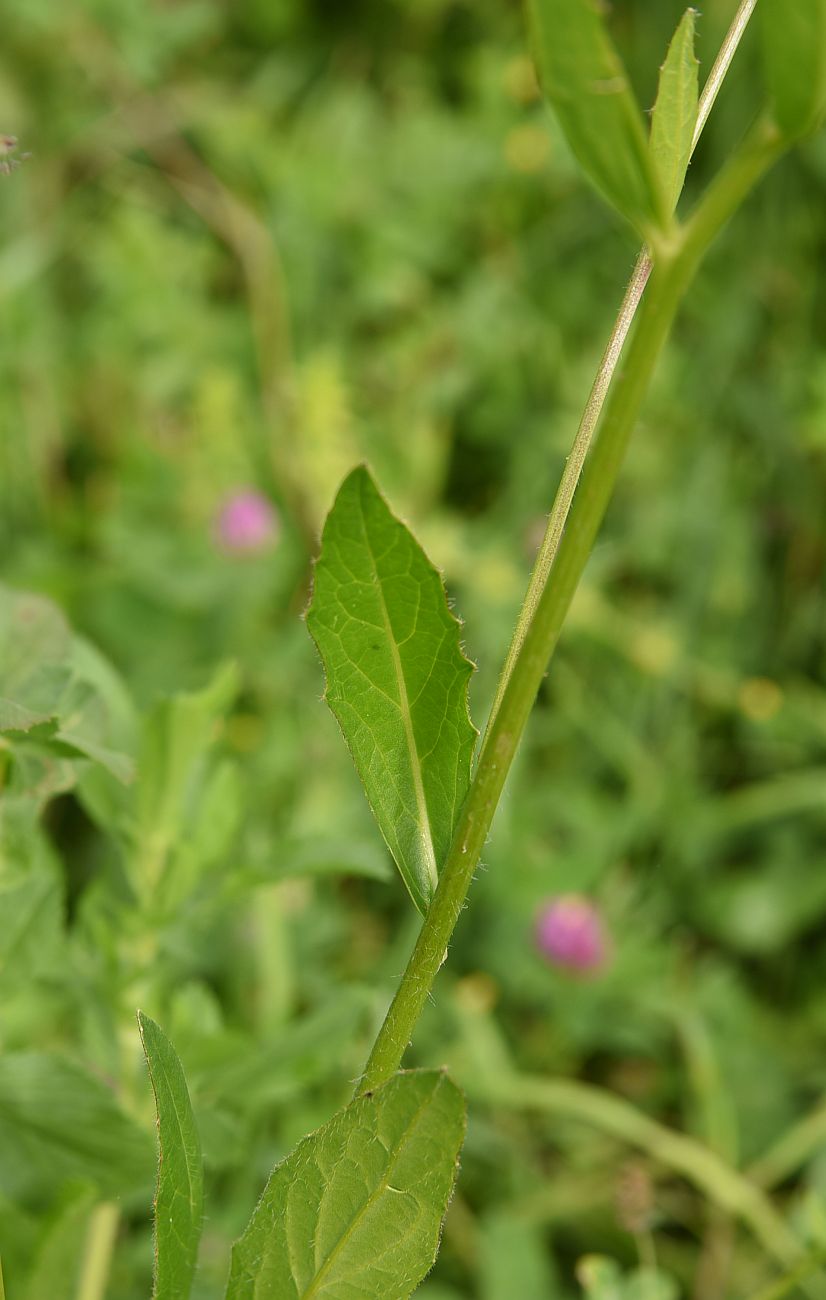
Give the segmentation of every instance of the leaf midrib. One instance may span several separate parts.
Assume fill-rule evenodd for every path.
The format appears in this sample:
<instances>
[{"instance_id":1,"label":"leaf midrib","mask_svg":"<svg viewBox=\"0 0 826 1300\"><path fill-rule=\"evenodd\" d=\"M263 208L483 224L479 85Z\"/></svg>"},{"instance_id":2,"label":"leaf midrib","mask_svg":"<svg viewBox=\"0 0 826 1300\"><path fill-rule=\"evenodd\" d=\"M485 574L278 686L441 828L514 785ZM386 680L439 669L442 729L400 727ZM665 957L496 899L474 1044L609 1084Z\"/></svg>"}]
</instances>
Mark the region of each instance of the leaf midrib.
<instances>
[{"instance_id":1,"label":"leaf midrib","mask_svg":"<svg viewBox=\"0 0 826 1300\"><path fill-rule=\"evenodd\" d=\"M438 873L418 750L412 724L412 714L403 667L390 620L377 561L373 548L362 503L360 514L366 549L369 555L374 576L380 610L390 651L400 699L400 709L409 757L420 830L420 838L424 855L424 864L434 891L438 882Z\"/></svg>"},{"instance_id":2,"label":"leaf midrib","mask_svg":"<svg viewBox=\"0 0 826 1300\"><path fill-rule=\"evenodd\" d=\"M301 1300L309 1300L318 1293L318 1288L324 1277L364 1216L380 1196L387 1190L393 1170L400 1156L403 1145L424 1111L433 1100L442 1084L443 1079L439 1077L433 1089L413 1114L395 1146L392 1157L388 1163L384 1176L377 1186L354 1216L313 1278L308 1289L302 1293Z\"/></svg>"}]
</instances>

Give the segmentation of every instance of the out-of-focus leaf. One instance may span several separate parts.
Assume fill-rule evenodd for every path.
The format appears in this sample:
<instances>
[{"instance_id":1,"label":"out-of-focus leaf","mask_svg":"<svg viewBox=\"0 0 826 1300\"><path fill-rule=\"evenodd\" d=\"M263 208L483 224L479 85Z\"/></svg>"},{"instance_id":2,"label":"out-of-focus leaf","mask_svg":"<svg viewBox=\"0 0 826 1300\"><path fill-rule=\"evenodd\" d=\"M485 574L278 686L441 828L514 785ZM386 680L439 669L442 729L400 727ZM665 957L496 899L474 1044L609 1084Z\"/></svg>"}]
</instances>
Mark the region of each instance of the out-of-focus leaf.
<instances>
[{"instance_id":1,"label":"out-of-focus leaf","mask_svg":"<svg viewBox=\"0 0 826 1300\"><path fill-rule=\"evenodd\" d=\"M172 1044L153 1020L139 1012L137 1018L156 1102L159 1144L158 1175L155 1203L155 1264L153 1297L157 1300L188 1300L195 1272L203 1217L203 1164L200 1140L182 1067Z\"/></svg>"},{"instance_id":2,"label":"out-of-focus leaf","mask_svg":"<svg viewBox=\"0 0 826 1300\"><path fill-rule=\"evenodd\" d=\"M547 1250L538 1226L505 1212L487 1214L482 1221L479 1236L480 1260L480 1293L482 1300L510 1300L517 1296L522 1300L553 1300L557 1292Z\"/></svg>"},{"instance_id":3,"label":"out-of-focus leaf","mask_svg":"<svg viewBox=\"0 0 826 1300\"><path fill-rule=\"evenodd\" d=\"M294 1300L311 1296L380 1295L386 1300L406 1300L431 1267L437 1249L441 1223L454 1183L465 1124L464 1097L442 1071L400 1072L372 1094L359 1098L301 1143L273 1172L246 1231L233 1248L227 1300Z\"/></svg>"},{"instance_id":4,"label":"out-of-focus leaf","mask_svg":"<svg viewBox=\"0 0 826 1300\"><path fill-rule=\"evenodd\" d=\"M760 7L763 29L764 56L774 115L778 125L787 137L796 138L807 134L817 128L826 114L826 0L762 0Z\"/></svg>"},{"instance_id":5,"label":"out-of-focus leaf","mask_svg":"<svg viewBox=\"0 0 826 1300\"><path fill-rule=\"evenodd\" d=\"M73 1190L52 1218L38 1247L27 1280L23 1300L76 1300L80 1269L86 1247L86 1236L97 1196L94 1188L82 1186Z\"/></svg>"},{"instance_id":6,"label":"out-of-focus leaf","mask_svg":"<svg viewBox=\"0 0 826 1300\"><path fill-rule=\"evenodd\" d=\"M673 210L681 193L691 153L693 135L697 119L699 89L698 80L698 61L694 52L696 13L693 9L687 9L673 37L660 73L657 96L652 116L650 138L651 154L669 210Z\"/></svg>"},{"instance_id":7,"label":"out-of-focus leaf","mask_svg":"<svg viewBox=\"0 0 826 1300\"><path fill-rule=\"evenodd\" d=\"M117 1195L149 1185L151 1179L152 1157L150 1137L122 1111L111 1089L83 1068L57 1054L33 1051L8 1054L0 1058L0 1186L11 1196L53 1189L70 1179L88 1179L105 1195Z\"/></svg>"},{"instance_id":8,"label":"out-of-focus leaf","mask_svg":"<svg viewBox=\"0 0 826 1300\"><path fill-rule=\"evenodd\" d=\"M476 734L468 713L467 692L472 666L460 650L458 622L449 609L441 579L407 528L393 516L366 469L360 466L344 482L325 526L307 623L326 668L328 702L343 731L377 821L417 907L425 914L468 787Z\"/></svg>"},{"instance_id":9,"label":"out-of-focus leaf","mask_svg":"<svg viewBox=\"0 0 826 1300\"><path fill-rule=\"evenodd\" d=\"M643 118L623 65L607 33L594 0L529 0L529 11L541 87L553 107L570 146L584 170L606 199L643 233L662 223L663 199L649 152Z\"/></svg>"},{"instance_id":10,"label":"out-of-focus leaf","mask_svg":"<svg viewBox=\"0 0 826 1300\"><path fill-rule=\"evenodd\" d=\"M36 974L50 964L59 962L63 920L63 897L58 865L46 838L36 821L34 810L28 801L6 799L0 806L0 972L0 990L29 983Z\"/></svg>"},{"instance_id":11,"label":"out-of-focus leaf","mask_svg":"<svg viewBox=\"0 0 826 1300\"><path fill-rule=\"evenodd\" d=\"M116 675L82 639L74 636L59 609L46 599L0 586L0 730L14 757L17 770L11 787L28 793L39 803L75 782L78 776L72 760L88 760L103 767L120 782L128 782L132 775L132 759L109 744L113 720L113 702L122 707Z\"/></svg>"}]
</instances>

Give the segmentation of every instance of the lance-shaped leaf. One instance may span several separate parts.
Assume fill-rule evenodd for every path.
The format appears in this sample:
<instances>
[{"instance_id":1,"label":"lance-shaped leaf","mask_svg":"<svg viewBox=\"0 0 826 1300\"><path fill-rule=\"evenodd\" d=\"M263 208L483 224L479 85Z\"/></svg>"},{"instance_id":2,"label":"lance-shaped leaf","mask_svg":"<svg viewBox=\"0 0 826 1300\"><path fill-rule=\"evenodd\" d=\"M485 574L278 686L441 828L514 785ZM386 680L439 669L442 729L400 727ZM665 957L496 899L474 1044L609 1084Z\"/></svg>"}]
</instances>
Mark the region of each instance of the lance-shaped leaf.
<instances>
[{"instance_id":1,"label":"lance-shaped leaf","mask_svg":"<svg viewBox=\"0 0 826 1300\"><path fill-rule=\"evenodd\" d=\"M465 1104L461 1093L441 1070L399 1073L375 1091L356 1100L304 1141L274 1170L247 1229L234 1247L226 1300L334 1300L344 1297L381 1296L383 1300L406 1300L431 1267L438 1245L441 1224L453 1186L465 1127Z\"/></svg>"},{"instance_id":2,"label":"lance-shaped leaf","mask_svg":"<svg viewBox=\"0 0 826 1300\"><path fill-rule=\"evenodd\" d=\"M651 159L642 114L618 54L608 36L594 0L529 0L529 11L540 81L544 92L553 107L569 145L585 171L604 197L644 234L662 223L665 203Z\"/></svg>"},{"instance_id":3,"label":"lance-shaped leaf","mask_svg":"<svg viewBox=\"0 0 826 1300\"><path fill-rule=\"evenodd\" d=\"M460 651L458 622L448 607L441 578L406 527L393 516L365 467L354 470L343 483L325 526L307 623L323 660L327 679L326 697L349 747L377 821L417 907L426 913L467 790L476 735L468 713L467 691L472 665Z\"/></svg>"},{"instance_id":4,"label":"lance-shaped leaf","mask_svg":"<svg viewBox=\"0 0 826 1300\"><path fill-rule=\"evenodd\" d=\"M797 138L814 130L826 115L826 0L762 0L760 7L763 21L764 57L775 119L782 132L790 138Z\"/></svg>"},{"instance_id":5,"label":"lance-shaped leaf","mask_svg":"<svg viewBox=\"0 0 826 1300\"><path fill-rule=\"evenodd\" d=\"M159 1145L158 1175L155 1202L155 1262L153 1300L188 1300L195 1272L203 1217L203 1162L199 1136L182 1067L172 1044L153 1020L139 1011L138 1021L156 1104Z\"/></svg>"},{"instance_id":6,"label":"lance-shaped leaf","mask_svg":"<svg viewBox=\"0 0 826 1300\"><path fill-rule=\"evenodd\" d=\"M650 139L651 156L657 171L669 211L674 209L682 189L692 150L693 136L697 119L699 90L698 63L694 51L696 12L688 8L673 37L660 72L657 96L652 116Z\"/></svg>"}]
</instances>

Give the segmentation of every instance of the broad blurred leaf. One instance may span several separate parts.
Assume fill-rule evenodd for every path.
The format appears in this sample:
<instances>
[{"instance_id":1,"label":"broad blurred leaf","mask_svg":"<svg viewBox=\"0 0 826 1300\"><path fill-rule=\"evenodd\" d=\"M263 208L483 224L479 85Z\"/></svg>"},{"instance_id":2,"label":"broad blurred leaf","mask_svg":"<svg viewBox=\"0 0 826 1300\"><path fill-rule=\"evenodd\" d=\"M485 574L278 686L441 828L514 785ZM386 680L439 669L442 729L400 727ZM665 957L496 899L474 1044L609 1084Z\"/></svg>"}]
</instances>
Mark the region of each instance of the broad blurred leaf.
<instances>
[{"instance_id":1,"label":"broad blurred leaf","mask_svg":"<svg viewBox=\"0 0 826 1300\"><path fill-rule=\"evenodd\" d=\"M372 1094L357 1099L304 1141L274 1170L247 1229L233 1249L227 1300L295 1300L310 1295L331 1297L381 1295L384 1300L406 1300L431 1267L437 1250L441 1223L453 1187L465 1125L464 1097L442 1071L399 1073Z\"/></svg>"},{"instance_id":2,"label":"broad blurred leaf","mask_svg":"<svg viewBox=\"0 0 826 1300\"><path fill-rule=\"evenodd\" d=\"M432 896L468 786L476 734L468 713L467 692L472 666L459 647L459 624L448 607L441 579L407 528L393 516L366 469L358 468L344 482L325 526L307 623L326 667L328 702L340 725L364 785L370 805L417 907L424 913Z\"/></svg>"},{"instance_id":3,"label":"broad blurred leaf","mask_svg":"<svg viewBox=\"0 0 826 1300\"><path fill-rule=\"evenodd\" d=\"M152 1156L150 1137L122 1111L111 1089L83 1068L57 1054L31 1051L0 1056L0 1186L11 1195L24 1195L37 1190L53 1190L63 1181L82 1178L94 1183L104 1195L116 1195L148 1185L151 1178Z\"/></svg>"},{"instance_id":4,"label":"broad blurred leaf","mask_svg":"<svg viewBox=\"0 0 826 1300\"><path fill-rule=\"evenodd\" d=\"M139 1011L138 1019L157 1109L159 1145L158 1176L155 1204L155 1264L153 1296L158 1300L186 1300L190 1293L196 1267L203 1215L203 1163L199 1136L182 1067L172 1045L155 1022Z\"/></svg>"},{"instance_id":5,"label":"broad blurred leaf","mask_svg":"<svg viewBox=\"0 0 826 1300\"><path fill-rule=\"evenodd\" d=\"M479 1242L480 1257L479 1264L480 1290L481 1300L510 1300L518 1296L520 1300L552 1300L557 1293L551 1268L549 1254L539 1225L505 1212L495 1212L485 1216L480 1225Z\"/></svg>"},{"instance_id":6,"label":"broad blurred leaf","mask_svg":"<svg viewBox=\"0 0 826 1300\"><path fill-rule=\"evenodd\" d=\"M101 765L120 782L128 782L132 778L132 759L109 745L113 713L122 703L116 696L116 677L99 655L73 634L60 610L45 598L0 586L0 730L15 762L11 788L30 794L38 803L74 784L77 778L73 760L86 759Z\"/></svg>"},{"instance_id":7,"label":"broad blurred leaf","mask_svg":"<svg viewBox=\"0 0 826 1300\"><path fill-rule=\"evenodd\" d=\"M51 966L60 966L64 918L63 889L59 866L49 842L36 820L36 810L29 800L8 797L0 801L0 977L0 990L5 995L11 987L31 987L35 975Z\"/></svg>"},{"instance_id":8,"label":"broad blurred leaf","mask_svg":"<svg viewBox=\"0 0 826 1300\"><path fill-rule=\"evenodd\" d=\"M553 107L570 146L585 172L610 203L644 233L663 220L663 200L649 153L642 115L621 61L607 33L594 0L529 0L529 11L541 87Z\"/></svg>"},{"instance_id":9,"label":"broad blurred leaf","mask_svg":"<svg viewBox=\"0 0 826 1300\"><path fill-rule=\"evenodd\" d=\"M77 1300L79 1272L86 1247L86 1236L97 1196L93 1188L83 1186L73 1190L52 1218L33 1258L24 1294L24 1300Z\"/></svg>"},{"instance_id":10,"label":"broad blurred leaf","mask_svg":"<svg viewBox=\"0 0 826 1300\"><path fill-rule=\"evenodd\" d=\"M775 118L783 133L792 138L807 134L818 126L826 113L826 0L762 0L760 7L762 17L764 56Z\"/></svg>"},{"instance_id":11,"label":"broad blurred leaf","mask_svg":"<svg viewBox=\"0 0 826 1300\"><path fill-rule=\"evenodd\" d=\"M196 826L201 816L214 818L213 825L234 825L235 812L229 807L234 793L231 776L211 792L213 799L218 795L218 803L208 812L203 803L207 755L215 740L216 724L238 690L238 675L234 664L223 666L202 691L178 694L160 702L147 719L141 741L135 797L136 841L132 872L139 893L154 892L162 883L167 903L176 902L186 891L198 867L189 850L204 838L197 835ZM163 879L177 851L184 880ZM190 829L195 839L191 842L183 833Z\"/></svg>"},{"instance_id":12,"label":"broad blurred leaf","mask_svg":"<svg viewBox=\"0 0 826 1300\"><path fill-rule=\"evenodd\" d=\"M698 82L698 61L694 52L696 12L689 8L684 15L671 42L659 78L658 91L651 122L650 145L651 155L669 211L675 207L682 189L691 153L693 135L697 119L699 87Z\"/></svg>"}]
</instances>

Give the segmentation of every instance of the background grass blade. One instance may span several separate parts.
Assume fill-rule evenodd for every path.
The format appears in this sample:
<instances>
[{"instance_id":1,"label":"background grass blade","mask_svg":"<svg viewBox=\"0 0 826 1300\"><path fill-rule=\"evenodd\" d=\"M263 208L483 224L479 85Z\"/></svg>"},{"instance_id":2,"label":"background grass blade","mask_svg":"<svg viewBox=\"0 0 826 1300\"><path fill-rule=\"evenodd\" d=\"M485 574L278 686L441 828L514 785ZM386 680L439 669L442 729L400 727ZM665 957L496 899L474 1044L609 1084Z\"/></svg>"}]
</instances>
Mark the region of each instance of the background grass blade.
<instances>
[{"instance_id":1,"label":"background grass blade","mask_svg":"<svg viewBox=\"0 0 826 1300\"><path fill-rule=\"evenodd\" d=\"M234 1248L226 1300L307 1300L311 1297L381 1296L383 1300L406 1300L431 1267L437 1250L441 1224L454 1183L465 1126L464 1097L443 1071L418 1071L398 1074L381 1087L352 1103L306 1139L274 1170L248 1227Z\"/></svg>"},{"instance_id":2,"label":"background grass blade","mask_svg":"<svg viewBox=\"0 0 826 1300\"><path fill-rule=\"evenodd\" d=\"M203 1166L200 1141L181 1064L171 1044L155 1022L139 1011L138 1022L157 1107L159 1142L159 1167L155 1205L155 1261L154 1300L185 1300L189 1296L196 1268L203 1213Z\"/></svg>"},{"instance_id":3,"label":"background grass blade","mask_svg":"<svg viewBox=\"0 0 826 1300\"><path fill-rule=\"evenodd\" d=\"M307 623L323 660L327 677L326 698L341 727L377 821L417 907L425 913L468 786L476 733L468 714L467 689L472 666L460 650L458 622L449 609L441 579L407 528L393 516L366 469L361 466L346 478L326 523Z\"/></svg>"},{"instance_id":4,"label":"background grass blade","mask_svg":"<svg viewBox=\"0 0 826 1300\"><path fill-rule=\"evenodd\" d=\"M761 6L764 42L764 57L775 119L785 136L792 138L804 135L815 129L826 114L826 0L796 0L792 5L786 0L766 0Z\"/></svg>"}]
</instances>

